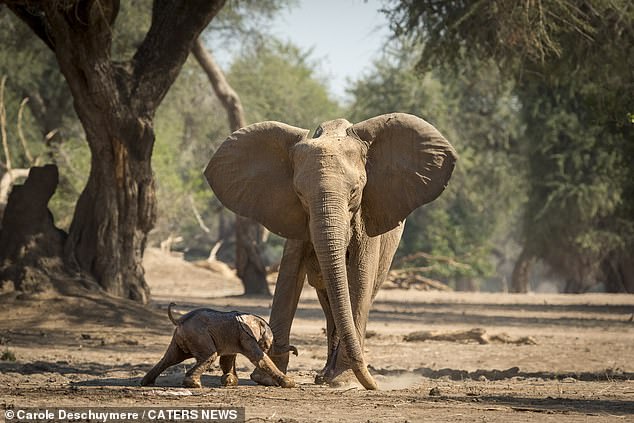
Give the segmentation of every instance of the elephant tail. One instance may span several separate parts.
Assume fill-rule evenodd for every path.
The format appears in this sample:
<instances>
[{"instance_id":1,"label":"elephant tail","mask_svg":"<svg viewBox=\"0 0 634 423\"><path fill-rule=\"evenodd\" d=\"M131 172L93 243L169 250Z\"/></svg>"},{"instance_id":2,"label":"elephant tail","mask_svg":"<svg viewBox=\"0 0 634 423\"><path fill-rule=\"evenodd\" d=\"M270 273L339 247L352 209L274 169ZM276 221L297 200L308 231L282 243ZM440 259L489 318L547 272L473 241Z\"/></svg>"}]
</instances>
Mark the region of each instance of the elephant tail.
<instances>
[{"instance_id":1,"label":"elephant tail","mask_svg":"<svg viewBox=\"0 0 634 423\"><path fill-rule=\"evenodd\" d=\"M172 313L172 307L176 305L174 302L172 302L168 305L167 312L168 316L170 320L175 326L178 325L178 320L174 318L173 314Z\"/></svg>"}]
</instances>

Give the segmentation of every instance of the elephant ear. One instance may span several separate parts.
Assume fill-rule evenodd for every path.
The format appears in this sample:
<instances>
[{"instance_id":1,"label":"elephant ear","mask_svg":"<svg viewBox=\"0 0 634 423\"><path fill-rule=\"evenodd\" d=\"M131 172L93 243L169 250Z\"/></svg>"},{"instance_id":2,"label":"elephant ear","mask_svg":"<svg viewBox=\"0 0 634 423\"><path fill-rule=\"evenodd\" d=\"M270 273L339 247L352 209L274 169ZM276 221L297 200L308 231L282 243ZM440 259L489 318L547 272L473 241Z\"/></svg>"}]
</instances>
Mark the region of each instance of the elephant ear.
<instances>
[{"instance_id":1,"label":"elephant ear","mask_svg":"<svg viewBox=\"0 0 634 423\"><path fill-rule=\"evenodd\" d=\"M254 318L254 316L247 314L238 314L236 317L240 325L241 329L251 336L257 341L262 337L264 329L260 322Z\"/></svg>"},{"instance_id":2,"label":"elephant ear","mask_svg":"<svg viewBox=\"0 0 634 423\"><path fill-rule=\"evenodd\" d=\"M356 124L348 129L348 133L369 144L368 155L366 167L367 181L362 198L362 212L368 235L375 236L386 232L396 227L417 207L432 201L440 195L446 186L454 168L457 155L450 143L430 124L422 119L412 115L400 113L393 113L378 116Z\"/></svg>"},{"instance_id":3,"label":"elephant ear","mask_svg":"<svg viewBox=\"0 0 634 423\"><path fill-rule=\"evenodd\" d=\"M283 237L297 239L307 239L308 235L307 224L308 218L293 188L292 166L289 155L289 148L306 137L309 131L278 122L269 121L250 125L235 132L223 142L211 159L204 173L209 184L218 198L225 206L239 215L251 218L261 223L271 231Z\"/></svg>"},{"instance_id":4,"label":"elephant ear","mask_svg":"<svg viewBox=\"0 0 634 423\"><path fill-rule=\"evenodd\" d=\"M246 314L238 314L236 317L240 325L241 329L256 340L264 352L268 352L273 343L273 335L269 325L264 320L258 316Z\"/></svg>"}]
</instances>

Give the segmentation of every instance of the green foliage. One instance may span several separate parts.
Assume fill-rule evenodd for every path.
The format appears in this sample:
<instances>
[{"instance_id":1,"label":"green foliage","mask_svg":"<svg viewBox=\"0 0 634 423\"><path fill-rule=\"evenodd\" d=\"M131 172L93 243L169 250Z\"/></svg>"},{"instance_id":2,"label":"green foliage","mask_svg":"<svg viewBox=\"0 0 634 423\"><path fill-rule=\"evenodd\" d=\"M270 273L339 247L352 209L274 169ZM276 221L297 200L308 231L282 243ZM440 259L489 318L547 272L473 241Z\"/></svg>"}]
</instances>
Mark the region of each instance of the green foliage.
<instances>
[{"instance_id":1,"label":"green foliage","mask_svg":"<svg viewBox=\"0 0 634 423\"><path fill-rule=\"evenodd\" d=\"M255 45L234 61L228 72L228 80L240 96L248 121L253 122L268 120L277 120L296 126L313 129L323 121L339 117L339 108L336 102L330 99L324 80L320 78L316 71L318 64L310 58L310 51L306 52L291 44L286 44L273 40L266 44Z\"/></svg>"},{"instance_id":2,"label":"green foliage","mask_svg":"<svg viewBox=\"0 0 634 423\"><path fill-rule=\"evenodd\" d=\"M212 241L217 239L217 228L211 223L216 221L213 194L201 175L209 158L221 140L229 133L225 112L219 104L206 77L196 62L190 58L156 114L155 125L157 137L153 157L153 168L156 175L158 203L158 218L155 229L151 235L151 241L157 243L171 235L185 237L187 247L201 250L201 254L208 253ZM207 233L200 227L194 210L200 214L203 221L214 233Z\"/></svg>"},{"instance_id":3,"label":"green foliage","mask_svg":"<svg viewBox=\"0 0 634 423\"><path fill-rule=\"evenodd\" d=\"M221 238L227 242L223 258L231 258L233 231L227 228L234 217L220 206L202 176L202 171L218 145L230 134L226 112L219 103L206 76L194 60L189 60L158 111L155 121L157 137L153 159L153 167L156 174L159 215L156 227L151 236L151 241L156 243L171 235L185 237L184 243L194 256L206 255L214 242ZM249 122L274 119L309 128L337 115L337 104L329 99L325 85L316 75L308 54L293 46L274 42L236 57L230 68L228 79L240 97ZM267 254L278 257L281 252L281 239L272 236ZM196 217L197 212L210 232L204 232Z\"/></svg>"},{"instance_id":4,"label":"green foliage","mask_svg":"<svg viewBox=\"0 0 634 423\"><path fill-rule=\"evenodd\" d=\"M449 256L468 266L454 266L446 262L435 263L428 276L451 281L466 278L481 280L492 275L491 254L497 243L506 241L516 211L522 202L522 193L519 189L521 170L518 159L511 160L508 153L511 144L515 143L520 131L517 100L511 93L512 85L502 81L494 66L486 64L463 69L461 74L451 75L440 71L419 75L410 54L412 47L404 43L402 48L376 62L373 70L363 79L358 81L349 92L354 99L349 116L356 122L379 114L397 111L411 113L422 117L437 127L455 146L460 156L457 167L446 191L435 201L414 211L407 220L405 232L398 251L398 256L407 256L422 251L437 256ZM427 259L421 259L414 265L429 266Z\"/></svg>"},{"instance_id":5,"label":"green foliage","mask_svg":"<svg viewBox=\"0 0 634 423\"><path fill-rule=\"evenodd\" d=\"M15 353L7 348L5 348L5 349L0 356L0 361L8 361L15 362L16 360L16 358Z\"/></svg>"},{"instance_id":6,"label":"green foliage","mask_svg":"<svg viewBox=\"0 0 634 423\"><path fill-rule=\"evenodd\" d=\"M512 71L524 60L531 62L542 62L561 55L568 46L561 42L562 37L572 33L580 40L591 40L597 31L596 19L614 14L621 14L632 5L628 0L546 0L528 2L479 0L474 1L458 0L440 2L433 0L398 0L389 2L385 10L396 36L404 36L424 45L417 62L422 69L449 65L460 66L466 61L494 59Z\"/></svg>"},{"instance_id":7,"label":"green foliage","mask_svg":"<svg viewBox=\"0 0 634 423\"><path fill-rule=\"evenodd\" d=\"M545 260L577 293L603 277L599 271L604 261L634 248L634 153L632 112L634 75L634 3L624 0L549 0L536 2L456 1L439 3L431 1L394 1L387 11L395 31L421 47L420 52L414 52L420 69L448 66L459 69L493 58L515 82L514 93L517 97L526 131L512 151L525 158L528 199L524 210L521 238L531 255Z\"/></svg>"}]
</instances>

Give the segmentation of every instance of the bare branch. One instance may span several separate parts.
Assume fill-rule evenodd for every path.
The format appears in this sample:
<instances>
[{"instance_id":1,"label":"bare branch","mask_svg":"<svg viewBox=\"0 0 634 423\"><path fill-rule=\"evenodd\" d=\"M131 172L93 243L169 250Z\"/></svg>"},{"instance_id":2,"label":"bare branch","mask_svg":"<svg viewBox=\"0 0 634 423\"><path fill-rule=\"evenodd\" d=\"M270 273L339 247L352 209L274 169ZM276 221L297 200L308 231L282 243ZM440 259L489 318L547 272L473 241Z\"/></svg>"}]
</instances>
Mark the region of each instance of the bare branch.
<instances>
[{"instance_id":1,"label":"bare branch","mask_svg":"<svg viewBox=\"0 0 634 423\"><path fill-rule=\"evenodd\" d=\"M190 194L189 198L190 204L195 217L198 223L202 230L206 233L211 233L210 229L206 226L200 214L195 205L195 203L192 196Z\"/></svg>"},{"instance_id":2,"label":"bare branch","mask_svg":"<svg viewBox=\"0 0 634 423\"><path fill-rule=\"evenodd\" d=\"M28 97L22 100L19 107L17 119L17 127L18 137L21 143L25 153L27 159L30 166L35 165L35 161L28 147L22 128L22 120L23 110L25 106L28 103L29 99Z\"/></svg>"},{"instance_id":3,"label":"bare branch","mask_svg":"<svg viewBox=\"0 0 634 423\"><path fill-rule=\"evenodd\" d=\"M135 54L133 60L133 83L131 97L137 101L137 110L145 110L154 111L165 95L178 74L187 57L194 42L205 27L224 5L225 0L155 0L152 9L152 20L150 28L145 38Z\"/></svg>"},{"instance_id":4,"label":"bare branch","mask_svg":"<svg viewBox=\"0 0 634 423\"><path fill-rule=\"evenodd\" d=\"M24 178L28 177L30 169L11 169L4 173L0 181L0 209L4 209L7 203L9 194L13 185L18 178Z\"/></svg>"},{"instance_id":5,"label":"bare branch","mask_svg":"<svg viewBox=\"0 0 634 423\"><path fill-rule=\"evenodd\" d=\"M210 251L209 257L208 257L207 261L210 262L217 261L217 253L222 245L224 241L222 240L218 240L213 246Z\"/></svg>"},{"instance_id":6,"label":"bare branch","mask_svg":"<svg viewBox=\"0 0 634 423\"><path fill-rule=\"evenodd\" d=\"M433 255L423 252L417 252L401 258L394 264L402 265L413 260L421 258L432 261L437 261L446 263L451 266L465 269L469 269L472 267L470 265L458 262L453 258L445 256L439 256Z\"/></svg>"},{"instance_id":7,"label":"bare branch","mask_svg":"<svg viewBox=\"0 0 634 423\"><path fill-rule=\"evenodd\" d=\"M224 74L215 61L212 54L205 48L200 38L195 41L192 51L194 56L207 75L210 82L216 95L223 105L227 112L231 130L235 131L247 125L241 101L237 93L230 85L226 79Z\"/></svg>"},{"instance_id":8,"label":"bare branch","mask_svg":"<svg viewBox=\"0 0 634 423\"><path fill-rule=\"evenodd\" d=\"M0 82L0 130L3 148L4 149L5 159L4 167L9 171L10 171L12 167L10 153L8 145L6 129L6 110L4 104L4 91L7 78L5 74L2 78Z\"/></svg>"},{"instance_id":9,"label":"bare branch","mask_svg":"<svg viewBox=\"0 0 634 423\"><path fill-rule=\"evenodd\" d=\"M55 45L53 40L47 30L44 12L40 10L35 11L33 8L22 4L9 4L8 8L34 32L36 36L42 40L51 50L55 51Z\"/></svg>"}]
</instances>

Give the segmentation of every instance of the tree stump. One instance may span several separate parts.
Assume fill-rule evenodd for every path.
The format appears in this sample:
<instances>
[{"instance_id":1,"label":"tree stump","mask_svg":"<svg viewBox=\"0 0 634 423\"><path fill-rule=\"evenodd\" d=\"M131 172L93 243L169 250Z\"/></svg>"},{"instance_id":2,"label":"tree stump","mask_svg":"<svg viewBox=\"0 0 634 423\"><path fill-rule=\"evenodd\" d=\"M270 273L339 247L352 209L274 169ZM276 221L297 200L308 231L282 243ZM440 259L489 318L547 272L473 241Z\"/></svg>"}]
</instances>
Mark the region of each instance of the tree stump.
<instances>
[{"instance_id":1,"label":"tree stump","mask_svg":"<svg viewBox=\"0 0 634 423\"><path fill-rule=\"evenodd\" d=\"M10 194L4 214L0 231L0 289L6 291L15 290L27 293L41 292L52 289L51 275L63 272L63 251L66 233L55 226L52 214L48 208L48 202L55 192L58 184L58 171L56 165L48 165L41 167L32 167L24 184L14 186Z\"/></svg>"}]
</instances>

